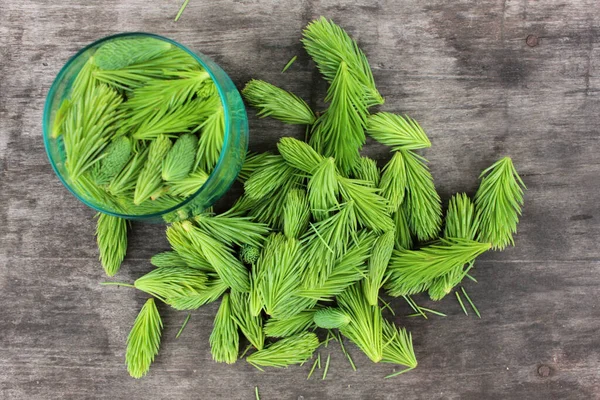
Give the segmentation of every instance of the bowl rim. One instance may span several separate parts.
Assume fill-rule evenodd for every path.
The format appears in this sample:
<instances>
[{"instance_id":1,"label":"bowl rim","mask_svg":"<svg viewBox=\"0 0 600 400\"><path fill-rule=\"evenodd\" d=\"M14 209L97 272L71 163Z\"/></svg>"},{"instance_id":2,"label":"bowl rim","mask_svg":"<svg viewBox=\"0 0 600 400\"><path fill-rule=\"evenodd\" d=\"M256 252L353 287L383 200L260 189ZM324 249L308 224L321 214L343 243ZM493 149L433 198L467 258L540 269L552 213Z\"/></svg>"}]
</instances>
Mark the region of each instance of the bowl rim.
<instances>
[{"instance_id":1,"label":"bowl rim","mask_svg":"<svg viewBox=\"0 0 600 400\"><path fill-rule=\"evenodd\" d=\"M219 84L211 67L206 64L203 58L210 59L209 57L200 52L196 52L172 39L153 33L134 31L136 32L124 32L103 37L92 42L82 48L67 60L58 73L48 91L45 102L42 124L42 132L45 150L53 170L60 181L76 198L87 206L98 212L121 218L132 220L146 220L158 218L175 211L183 207L195 199L216 177L221 170L225 168L223 160L226 152L222 150L227 149L232 139L231 130L231 111L226 99L223 87ZM224 135L222 149L217 162L205 183L194 193L186 198L176 205L161 211L147 214L124 214L108 210L91 203L76 192L66 181L56 166L49 149L51 132L50 122L51 106L53 102L53 95L62 81L71 64L91 48L95 47L105 42L119 38L137 36L150 37L167 42L183 50L195 59L209 75L215 85L220 98L224 114ZM223 70L224 74L228 77L227 73ZM229 185L233 185L233 180Z\"/></svg>"}]
</instances>

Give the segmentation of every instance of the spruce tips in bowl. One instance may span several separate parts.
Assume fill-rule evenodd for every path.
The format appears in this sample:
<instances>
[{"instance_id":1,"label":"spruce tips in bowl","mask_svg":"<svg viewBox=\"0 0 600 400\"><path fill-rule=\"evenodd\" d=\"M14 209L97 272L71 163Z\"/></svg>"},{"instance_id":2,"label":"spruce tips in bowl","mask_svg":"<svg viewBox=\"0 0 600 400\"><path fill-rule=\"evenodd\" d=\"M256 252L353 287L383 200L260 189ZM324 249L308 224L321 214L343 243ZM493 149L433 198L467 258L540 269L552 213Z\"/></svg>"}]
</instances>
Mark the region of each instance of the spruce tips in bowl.
<instances>
[{"instance_id":1,"label":"spruce tips in bowl","mask_svg":"<svg viewBox=\"0 0 600 400\"><path fill-rule=\"evenodd\" d=\"M247 117L241 97L230 78L218 65L202 54L196 53L169 39L146 33L126 33L100 39L79 51L60 71L49 92L44 110L43 131L46 150L52 166L62 183L80 200L97 211L117 217L129 219L174 221L189 218L210 206L225 193L236 178L244 161L248 139Z\"/></svg>"}]
</instances>

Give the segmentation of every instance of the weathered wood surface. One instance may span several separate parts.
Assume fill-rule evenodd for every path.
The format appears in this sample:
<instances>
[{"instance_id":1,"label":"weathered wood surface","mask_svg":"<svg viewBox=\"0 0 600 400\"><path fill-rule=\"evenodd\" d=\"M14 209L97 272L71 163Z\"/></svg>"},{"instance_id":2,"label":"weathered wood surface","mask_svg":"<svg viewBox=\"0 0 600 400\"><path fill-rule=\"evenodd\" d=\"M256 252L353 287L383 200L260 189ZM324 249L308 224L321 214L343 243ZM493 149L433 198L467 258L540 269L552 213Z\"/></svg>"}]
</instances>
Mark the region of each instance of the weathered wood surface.
<instances>
[{"instance_id":1,"label":"weathered wood surface","mask_svg":"<svg viewBox=\"0 0 600 400\"><path fill-rule=\"evenodd\" d=\"M263 399L600 399L600 253L599 102L600 10L596 1L535 0L411 1L358 0L354 1L192 0L179 23L171 21L179 6L177 1L119 0L96 1L0 0L0 398L5 399L252 399L257 385ZM448 313L448 318L396 319L413 331L419 369L393 379L382 378L393 370L391 365L372 365L354 346L349 348L360 370L353 372L335 345L331 346L332 361L327 380L305 380L309 366L259 372L244 362L231 366L212 363L208 344L215 304L195 311L180 339L174 337L186 314L163 309L165 328L162 349L148 376L140 381L129 378L124 365L125 337L145 296L130 289L98 286L105 278L97 261L92 214L62 187L49 166L41 138L42 109L47 90L63 63L79 48L100 37L122 31L146 31L165 35L214 57L240 86L252 77L265 79L292 90L318 106L326 88L299 44L300 31L309 20L322 14L332 18L349 30L369 56L379 88L388 101L381 109L409 113L423 124L434 145L426 153L443 199L458 191L475 192L478 172L501 156L511 155L529 188L515 248L483 255L475 273L480 283L466 285L483 314L482 320L464 316L451 297L433 306ZM135 224L128 256L119 278L129 282L149 269L149 256L167 248L162 226ZM252 149L273 148L277 137L303 132L251 116ZM364 151L383 162L388 156L382 148L371 144ZM283 75L279 71L294 54L299 60ZM410 310L400 301L392 302L400 316Z\"/></svg>"}]
</instances>

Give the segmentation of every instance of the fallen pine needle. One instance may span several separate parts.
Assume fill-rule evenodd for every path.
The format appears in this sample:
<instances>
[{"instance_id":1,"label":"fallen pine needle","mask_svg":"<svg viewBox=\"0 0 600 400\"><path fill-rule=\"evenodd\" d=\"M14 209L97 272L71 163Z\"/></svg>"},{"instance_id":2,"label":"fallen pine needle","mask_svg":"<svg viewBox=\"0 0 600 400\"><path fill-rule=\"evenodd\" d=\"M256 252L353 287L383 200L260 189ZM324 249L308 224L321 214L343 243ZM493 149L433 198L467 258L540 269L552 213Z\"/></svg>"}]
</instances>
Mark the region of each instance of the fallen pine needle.
<instances>
[{"instance_id":1,"label":"fallen pine needle","mask_svg":"<svg viewBox=\"0 0 600 400\"><path fill-rule=\"evenodd\" d=\"M408 368L403 370L402 370L391 374L386 376L385 375L385 379L397 376L409 371L415 368Z\"/></svg>"},{"instance_id":2,"label":"fallen pine needle","mask_svg":"<svg viewBox=\"0 0 600 400\"><path fill-rule=\"evenodd\" d=\"M331 354L329 353L327 358L323 374L322 379L323 380L327 379L326 378L330 363L330 358Z\"/></svg>"},{"instance_id":3,"label":"fallen pine needle","mask_svg":"<svg viewBox=\"0 0 600 400\"><path fill-rule=\"evenodd\" d=\"M455 294L460 305L465 315L468 315L468 313L466 309L459 293L460 292L455 292Z\"/></svg>"},{"instance_id":4,"label":"fallen pine needle","mask_svg":"<svg viewBox=\"0 0 600 400\"><path fill-rule=\"evenodd\" d=\"M315 360L311 369L307 377L307 379L308 381L314 372L317 366L317 360L319 359L315 359Z\"/></svg>"},{"instance_id":5,"label":"fallen pine needle","mask_svg":"<svg viewBox=\"0 0 600 400\"><path fill-rule=\"evenodd\" d=\"M284 67L281 72L282 73L283 73L296 61L297 57L298 56L293 56Z\"/></svg>"},{"instance_id":6,"label":"fallen pine needle","mask_svg":"<svg viewBox=\"0 0 600 400\"><path fill-rule=\"evenodd\" d=\"M478 317L481 318L481 316L477 308L472 301L468 295L464 287L461 287L463 294L469 303L471 307Z\"/></svg>"},{"instance_id":7,"label":"fallen pine needle","mask_svg":"<svg viewBox=\"0 0 600 400\"><path fill-rule=\"evenodd\" d=\"M342 351L346 356L351 366L354 371L357 371L357 369L349 353L347 352L343 343L343 340L341 336L338 331L338 341L340 344L341 349Z\"/></svg>"},{"instance_id":8,"label":"fallen pine needle","mask_svg":"<svg viewBox=\"0 0 600 400\"><path fill-rule=\"evenodd\" d=\"M188 313L186 318L183 323L176 336L176 339L179 338L179 337L183 331L191 317L191 313Z\"/></svg>"},{"instance_id":9,"label":"fallen pine needle","mask_svg":"<svg viewBox=\"0 0 600 400\"><path fill-rule=\"evenodd\" d=\"M183 13L189 2L189 0L185 0L178 12L174 20L176 22L178 21Z\"/></svg>"}]
</instances>

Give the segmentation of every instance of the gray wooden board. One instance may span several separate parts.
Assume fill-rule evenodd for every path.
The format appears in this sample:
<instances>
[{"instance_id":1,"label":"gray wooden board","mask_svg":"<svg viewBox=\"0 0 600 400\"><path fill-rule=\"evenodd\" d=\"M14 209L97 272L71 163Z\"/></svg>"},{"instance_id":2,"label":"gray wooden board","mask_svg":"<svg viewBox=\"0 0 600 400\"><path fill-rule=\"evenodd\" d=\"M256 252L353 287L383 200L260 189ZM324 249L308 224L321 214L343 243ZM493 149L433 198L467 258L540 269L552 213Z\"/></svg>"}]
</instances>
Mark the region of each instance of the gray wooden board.
<instances>
[{"instance_id":1,"label":"gray wooden board","mask_svg":"<svg viewBox=\"0 0 600 400\"><path fill-rule=\"evenodd\" d=\"M178 1L116 0L96 1L0 0L0 398L5 399L217 399L252 399L257 385L263 399L577 399L600 398L600 306L599 185L600 9L596 0L578 1L552 0L404 1L362 0L352 1L192 0L178 24L172 20L179 7ZM187 314L160 307L166 322L161 350L148 376L140 380L129 379L124 363L125 338L145 296L131 289L98 286L104 279L95 245L93 214L63 188L49 166L41 137L42 108L49 85L65 61L81 47L100 37L122 31L145 31L166 35L214 58L240 87L250 78L265 79L297 93L318 108L326 88L299 43L301 28L319 14L333 18L357 39L372 63L377 84L387 101L380 109L411 114L424 126L434 146L425 152L444 201L454 192L475 193L479 172L501 156L510 154L529 188L515 248L483 255L474 273L480 283L465 283L484 317L464 316L453 298L434 304L417 295L418 302L448 313L448 318L407 319L400 316L411 312L403 301L393 300L397 321L413 333L419 368L393 379L382 379L394 366L371 364L353 345L348 347L359 369L353 372L335 343L321 352L332 357L327 381L306 378L310 365L260 372L243 361L231 366L212 363L208 343L216 304L197 309L179 340L174 337ZM128 255L118 279L129 282L150 269L149 256L167 248L163 226L134 224ZM257 118L250 112L252 150L273 149L278 136L303 136L302 130ZM384 163L390 155L382 147L369 143L364 152ZM284 75L279 71L294 54L299 58Z\"/></svg>"}]
</instances>

